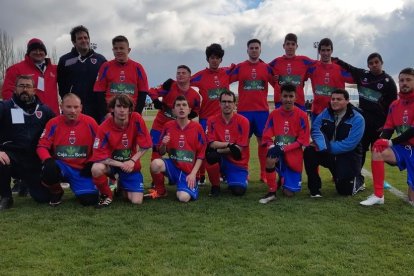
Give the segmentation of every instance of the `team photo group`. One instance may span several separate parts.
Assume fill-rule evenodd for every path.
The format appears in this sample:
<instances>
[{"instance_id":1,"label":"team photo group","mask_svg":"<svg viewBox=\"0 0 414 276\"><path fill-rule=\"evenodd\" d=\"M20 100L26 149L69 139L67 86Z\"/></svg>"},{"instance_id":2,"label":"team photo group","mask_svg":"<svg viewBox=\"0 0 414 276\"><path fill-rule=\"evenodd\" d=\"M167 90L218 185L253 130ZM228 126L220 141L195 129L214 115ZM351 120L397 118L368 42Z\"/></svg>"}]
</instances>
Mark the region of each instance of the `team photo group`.
<instances>
[{"instance_id":1,"label":"team photo group","mask_svg":"<svg viewBox=\"0 0 414 276\"><path fill-rule=\"evenodd\" d=\"M109 61L91 47L89 30L80 24L69 31L73 47L70 52L60 57L57 66L47 57L47 48L41 39L33 38L28 41L24 60L7 68L1 91L0 110L0 211L14 207L13 190L21 196L29 195L34 201L56 207L61 204L64 193L61 183L68 183L73 194L82 205L103 208L110 206L116 195L134 204L167 197L166 182L175 186L177 200L181 202L195 201L199 196L199 186L209 184L209 196L218 198L224 185L233 196L244 196L253 173L249 168L250 154L257 154L260 180L269 187L257 201L266 204L275 200L277 192L286 197L292 197L302 190L302 181L306 184L310 197L317 199L323 196L320 167L328 168L338 195L351 196L365 189L365 179L362 172L368 152L370 157L374 193L359 204L366 206L384 204L384 181L387 164L407 171L407 200L414 206L414 68L403 68L398 75L398 87L391 76L384 72L382 55L375 52L366 57L367 68L357 68L333 55L333 42L328 38L321 39L317 45L319 60L296 54L299 38L291 32L285 36L283 46L285 54L269 62L261 60L261 41L253 38L247 41L247 60L224 67L221 63L225 52L220 44L214 43L206 47L205 56L208 67L195 73L186 65L177 65L175 79L170 78L158 86L150 88L144 66L128 57L131 51L127 37L120 35L112 39L113 59ZM346 84L355 84L358 90L359 102L358 108L351 104ZM306 100L304 86L310 80L313 97L311 102ZM257 153L250 150L250 140L254 134L257 141ZM144 120L143 111L153 107L158 111ZM274 88L274 101L268 102L269 85ZM230 90L230 84L238 82L237 94ZM144 155L151 155L149 162L141 160ZM142 172L150 170L150 177L144 178ZM302 171L307 177L302 180Z\"/></svg>"}]
</instances>

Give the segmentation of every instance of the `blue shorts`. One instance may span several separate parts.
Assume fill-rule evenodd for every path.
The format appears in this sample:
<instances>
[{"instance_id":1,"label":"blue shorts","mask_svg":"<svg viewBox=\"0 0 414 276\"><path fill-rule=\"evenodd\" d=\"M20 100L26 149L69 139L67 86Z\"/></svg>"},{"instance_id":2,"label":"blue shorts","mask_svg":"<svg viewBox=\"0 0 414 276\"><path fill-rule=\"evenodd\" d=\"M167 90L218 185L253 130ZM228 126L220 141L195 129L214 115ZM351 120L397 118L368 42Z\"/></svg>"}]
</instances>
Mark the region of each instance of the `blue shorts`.
<instances>
[{"instance_id":1,"label":"blue shorts","mask_svg":"<svg viewBox=\"0 0 414 276\"><path fill-rule=\"evenodd\" d=\"M412 188L410 189L414 190L414 152L414 148L411 146L395 145L391 147L396 157L397 165L400 170L401 171L407 169L407 184Z\"/></svg>"},{"instance_id":2,"label":"blue shorts","mask_svg":"<svg viewBox=\"0 0 414 276\"><path fill-rule=\"evenodd\" d=\"M251 137L254 133L256 137L257 137L261 138L263 133L264 128L269 115L269 111L247 111L245 112L237 112L241 115L248 119L250 124L249 137Z\"/></svg>"},{"instance_id":3,"label":"blue shorts","mask_svg":"<svg viewBox=\"0 0 414 276\"><path fill-rule=\"evenodd\" d=\"M60 160L56 160L56 162L60 169L63 177L65 181L67 181L70 185L70 187L75 196L78 196L86 194L98 194L98 191L95 186L92 180L92 178L84 177L80 175L80 170L71 167L62 161Z\"/></svg>"},{"instance_id":4,"label":"blue shorts","mask_svg":"<svg viewBox=\"0 0 414 276\"><path fill-rule=\"evenodd\" d=\"M301 191L301 185L302 181L301 180L302 176L301 173L294 171L288 167L282 159L280 159L276 164L276 170L280 177L283 177L284 181L283 187L288 190L292 192L297 192Z\"/></svg>"},{"instance_id":5,"label":"blue shorts","mask_svg":"<svg viewBox=\"0 0 414 276\"><path fill-rule=\"evenodd\" d=\"M199 119L199 123L202 127L204 131L206 131L207 125L207 119Z\"/></svg>"},{"instance_id":6,"label":"blue shorts","mask_svg":"<svg viewBox=\"0 0 414 276\"><path fill-rule=\"evenodd\" d=\"M221 174L226 176L226 182L230 188L230 186L238 186L242 187L246 189L248 185L248 179L247 181L248 174L248 170L242 167L235 165L225 158L222 158L221 165Z\"/></svg>"},{"instance_id":7,"label":"blue shorts","mask_svg":"<svg viewBox=\"0 0 414 276\"><path fill-rule=\"evenodd\" d=\"M192 189L189 188L186 181L187 174L177 168L171 159L161 159L164 161L166 169L166 173L169 180L171 182L177 185L177 191L180 191L188 193L191 197L193 201L194 200L198 199L199 192L198 185L198 181L196 184L194 188Z\"/></svg>"},{"instance_id":8,"label":"blue shorts","mask_svg":"<svg viewBox=\"0 0 414 276\"><path fill-rule=\"evenodd\" d=\"M152 129L150 130L150 134L152 142L153 148L157 145L158 145L161 134L161 131L156 130Z\"/></svg>"},{"instance_id":9,"label":"blue shorts","mask_svg":"<svg viewBox=\"0 0 414 276\"><path fill-rule=\"evenodd\" d=\"M110 167L111 169L111 175L118 174L119 178L119 182L124 191L131 192L135 192L142 193L144 192L144 188L143 177L141 173L141 172L134 171L130 173L123 172L120 168L116 167Z\"/></svg>"}]
</instances>

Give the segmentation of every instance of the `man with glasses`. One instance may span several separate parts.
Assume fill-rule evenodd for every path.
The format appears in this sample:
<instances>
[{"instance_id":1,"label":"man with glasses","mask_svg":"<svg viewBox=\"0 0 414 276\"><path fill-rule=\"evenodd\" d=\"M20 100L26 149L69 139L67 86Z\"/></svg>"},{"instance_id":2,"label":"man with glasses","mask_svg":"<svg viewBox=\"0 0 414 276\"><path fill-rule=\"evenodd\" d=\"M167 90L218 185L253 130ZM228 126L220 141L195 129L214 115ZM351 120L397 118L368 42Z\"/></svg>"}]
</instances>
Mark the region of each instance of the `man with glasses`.
<instances>
[{"instance_id":1,"label":"man with glasses","mask_svg":"<svg viewBox=\"0 0 414 276\"><path fill-rule=\"evenodd\" d=\"M18 178L28 184L29 192L33 199L38 202L50 202L53 196L53 191L41 185L40 175L41 173L41 163L35 151L38 140L46 124L54 115L50 108L40 102L35 93L35 82L31 75L22 75L17 77L14 94L11 100L0 101L0 203L0 210L11 208L13 204L12 192L10 186L11 177Z\"/></svg>"},{"instance_id":2,"label":"man with glasses","mask_svg":"<svg viewBox=\"0 0 414 276\"><path fill-rule=\"evenodd\" d=\"M221 113L209 118L207 122L207 135L208 147L206 152L207 170L212 187L210 194L212 196L218 196L220 193L220 173L226 177L226 181L232 194L238 196L245 194L248 183L247 179L248 175L249 149L249 122L245 117L234 112L236 105L236 97L234 93L230 91L223 91L219 97Z\"/></svg>"}]
</instances>

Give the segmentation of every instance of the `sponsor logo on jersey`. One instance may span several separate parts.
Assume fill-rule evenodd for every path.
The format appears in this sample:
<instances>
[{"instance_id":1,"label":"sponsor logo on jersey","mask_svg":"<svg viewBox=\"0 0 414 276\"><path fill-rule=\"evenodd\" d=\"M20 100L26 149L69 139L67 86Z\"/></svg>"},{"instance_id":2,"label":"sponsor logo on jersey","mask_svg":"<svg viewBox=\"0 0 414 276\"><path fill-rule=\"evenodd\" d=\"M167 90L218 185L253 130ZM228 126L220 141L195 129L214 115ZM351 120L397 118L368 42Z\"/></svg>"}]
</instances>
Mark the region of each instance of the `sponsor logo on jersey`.
<instances>
[{"instance_id":1,"label":"sponsor logo on jersey","mask_svg":"<svg viewBox=\"0 0 414 276\"><path fill-rule=\"evenodd\" d=\"M275 145L283 146L288 145L294 142L295 141L295 137L294 136L286 135L279 135L275 136Z\"/></svg>"},{"instance_id":2,"label":"sponsor logo on jersey","mask_svg":"<svg viewBox=\"0 0 414 276\"><path fill-rule=\"evenodd\" d=\"M112 159L119 161L126 161L130 159L131 155L131 150L129 149L117 149L112 152Z\"/></svg>"},{"instance_id":3,"label":"sponsor logo on jersey","mask_svg":"<svg viewBox=\"0 0 414 276\"><path fill-rule=\"evenodd\" d=\"M173 149L171 149L169 153L170 159L178 161L178 162L193 163L195 159L195 153L191 151L187 150Z\"/></svg>"},{"instance_id":4,"label":"sponsor logo on jersey","mask_svg":"<svg viewBox=\"0 0 414 276\"><path fill-rule=\"evenodd\" d=\"M359 92L359 96L364 99L368 101L375 102L375 103L378 102L378 101L382 95L381 93L372 89L371 89L364 87L360 87Z\"/></svg>"},{"instance_id":5,"label":"sponsor logo on jersey","mask_svg":"<svg viewBox=\"0 0 414 276\"><path fill-rule=\"evenodd\" d=\"M264 90L265 88L265 82L262 80L245 80L243 83L243 90L247 91L251 91Z\"/></svg>"},{"instance_id":6,"label":"sponsor logo on jersey","mask_svg":"<svg viewBox=\"0 0 414 276\"><path fill-rule=\"evenodd\" d=\"M88 146L74 146L58 145L60 146L56 146L55 151L56 156L62 159L71 158L87 158Z\"/></svg>"},{"instance_id":7,"label":"sponsor logo on jersey","mask_svg":"<svg viewBox=\"0 0 414 276\"><path fill-rule=\"evenodd\" d=\"M209 89L207 93L208 93L208 99L213 100L218 99L221 93L227 89L224 88L216 88L212 89Z\"/></svg>"},{"instance_id":8,"label":"sponsor logo on jersey","mask_svg":"<svg viewBox=\"0 0 414 276\"><path fill-rule=\"evenodd\" d=\"M328 96L330 97L334 88L329 86L323 85L316 85L314 93L317 95L324 96Z\"/></svg>"},{"instance_id":9,"label":"sponsor logo on jersey","mask_svg":"<svg viewBox=\"0 0 414 276\"><path fill-rule=\"evenodd\" d=\"M133 84L123 83L111 83L110 88L110 93L115 94L123 94L134 95L135 91L135 87Z\"/></svg>"},{"instance_id":10,"label":"sponsor logo on jersey","mask_svg":"<svg viewBox=\"0 0 414 276\"><path fill-rule=\"evenodd\" d=\"M296 86L300 85L301 83L301 76L299 75L290 75L284 76L280 75L279 78L279 84L282 85L288 83L290 83Z\"/></svg>"}]
</instances>

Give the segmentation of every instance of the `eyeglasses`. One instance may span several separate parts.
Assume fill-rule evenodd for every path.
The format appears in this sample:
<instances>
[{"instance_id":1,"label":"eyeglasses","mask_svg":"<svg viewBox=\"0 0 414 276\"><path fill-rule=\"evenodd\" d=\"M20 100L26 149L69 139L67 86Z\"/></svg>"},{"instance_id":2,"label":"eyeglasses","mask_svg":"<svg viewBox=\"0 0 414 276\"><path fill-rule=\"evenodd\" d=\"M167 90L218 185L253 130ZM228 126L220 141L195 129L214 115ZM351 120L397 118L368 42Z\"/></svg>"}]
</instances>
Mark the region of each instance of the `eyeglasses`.
<instances>
[{"instance_id":1,"label":"eyeglasses","mask_svg":"<svg viewBox=\"0 0 414 276\"><path fill-rule=\"evenodd\" d=\"M219 102L224 105L227 104L231 104L235 102L233 101L226 101L222 100L224 101Z\"/></svg>"},{"instance_id":2,"label":"eyeglasses","mask_svg":"<svg viewBox=\"0 0 414 276\"><path fill-rule=\"evenodd\" d=\"M19 88L24 89L31 89L34 87L31 85L20 84L16 86Z\"/></svg>"}]
</instances>

